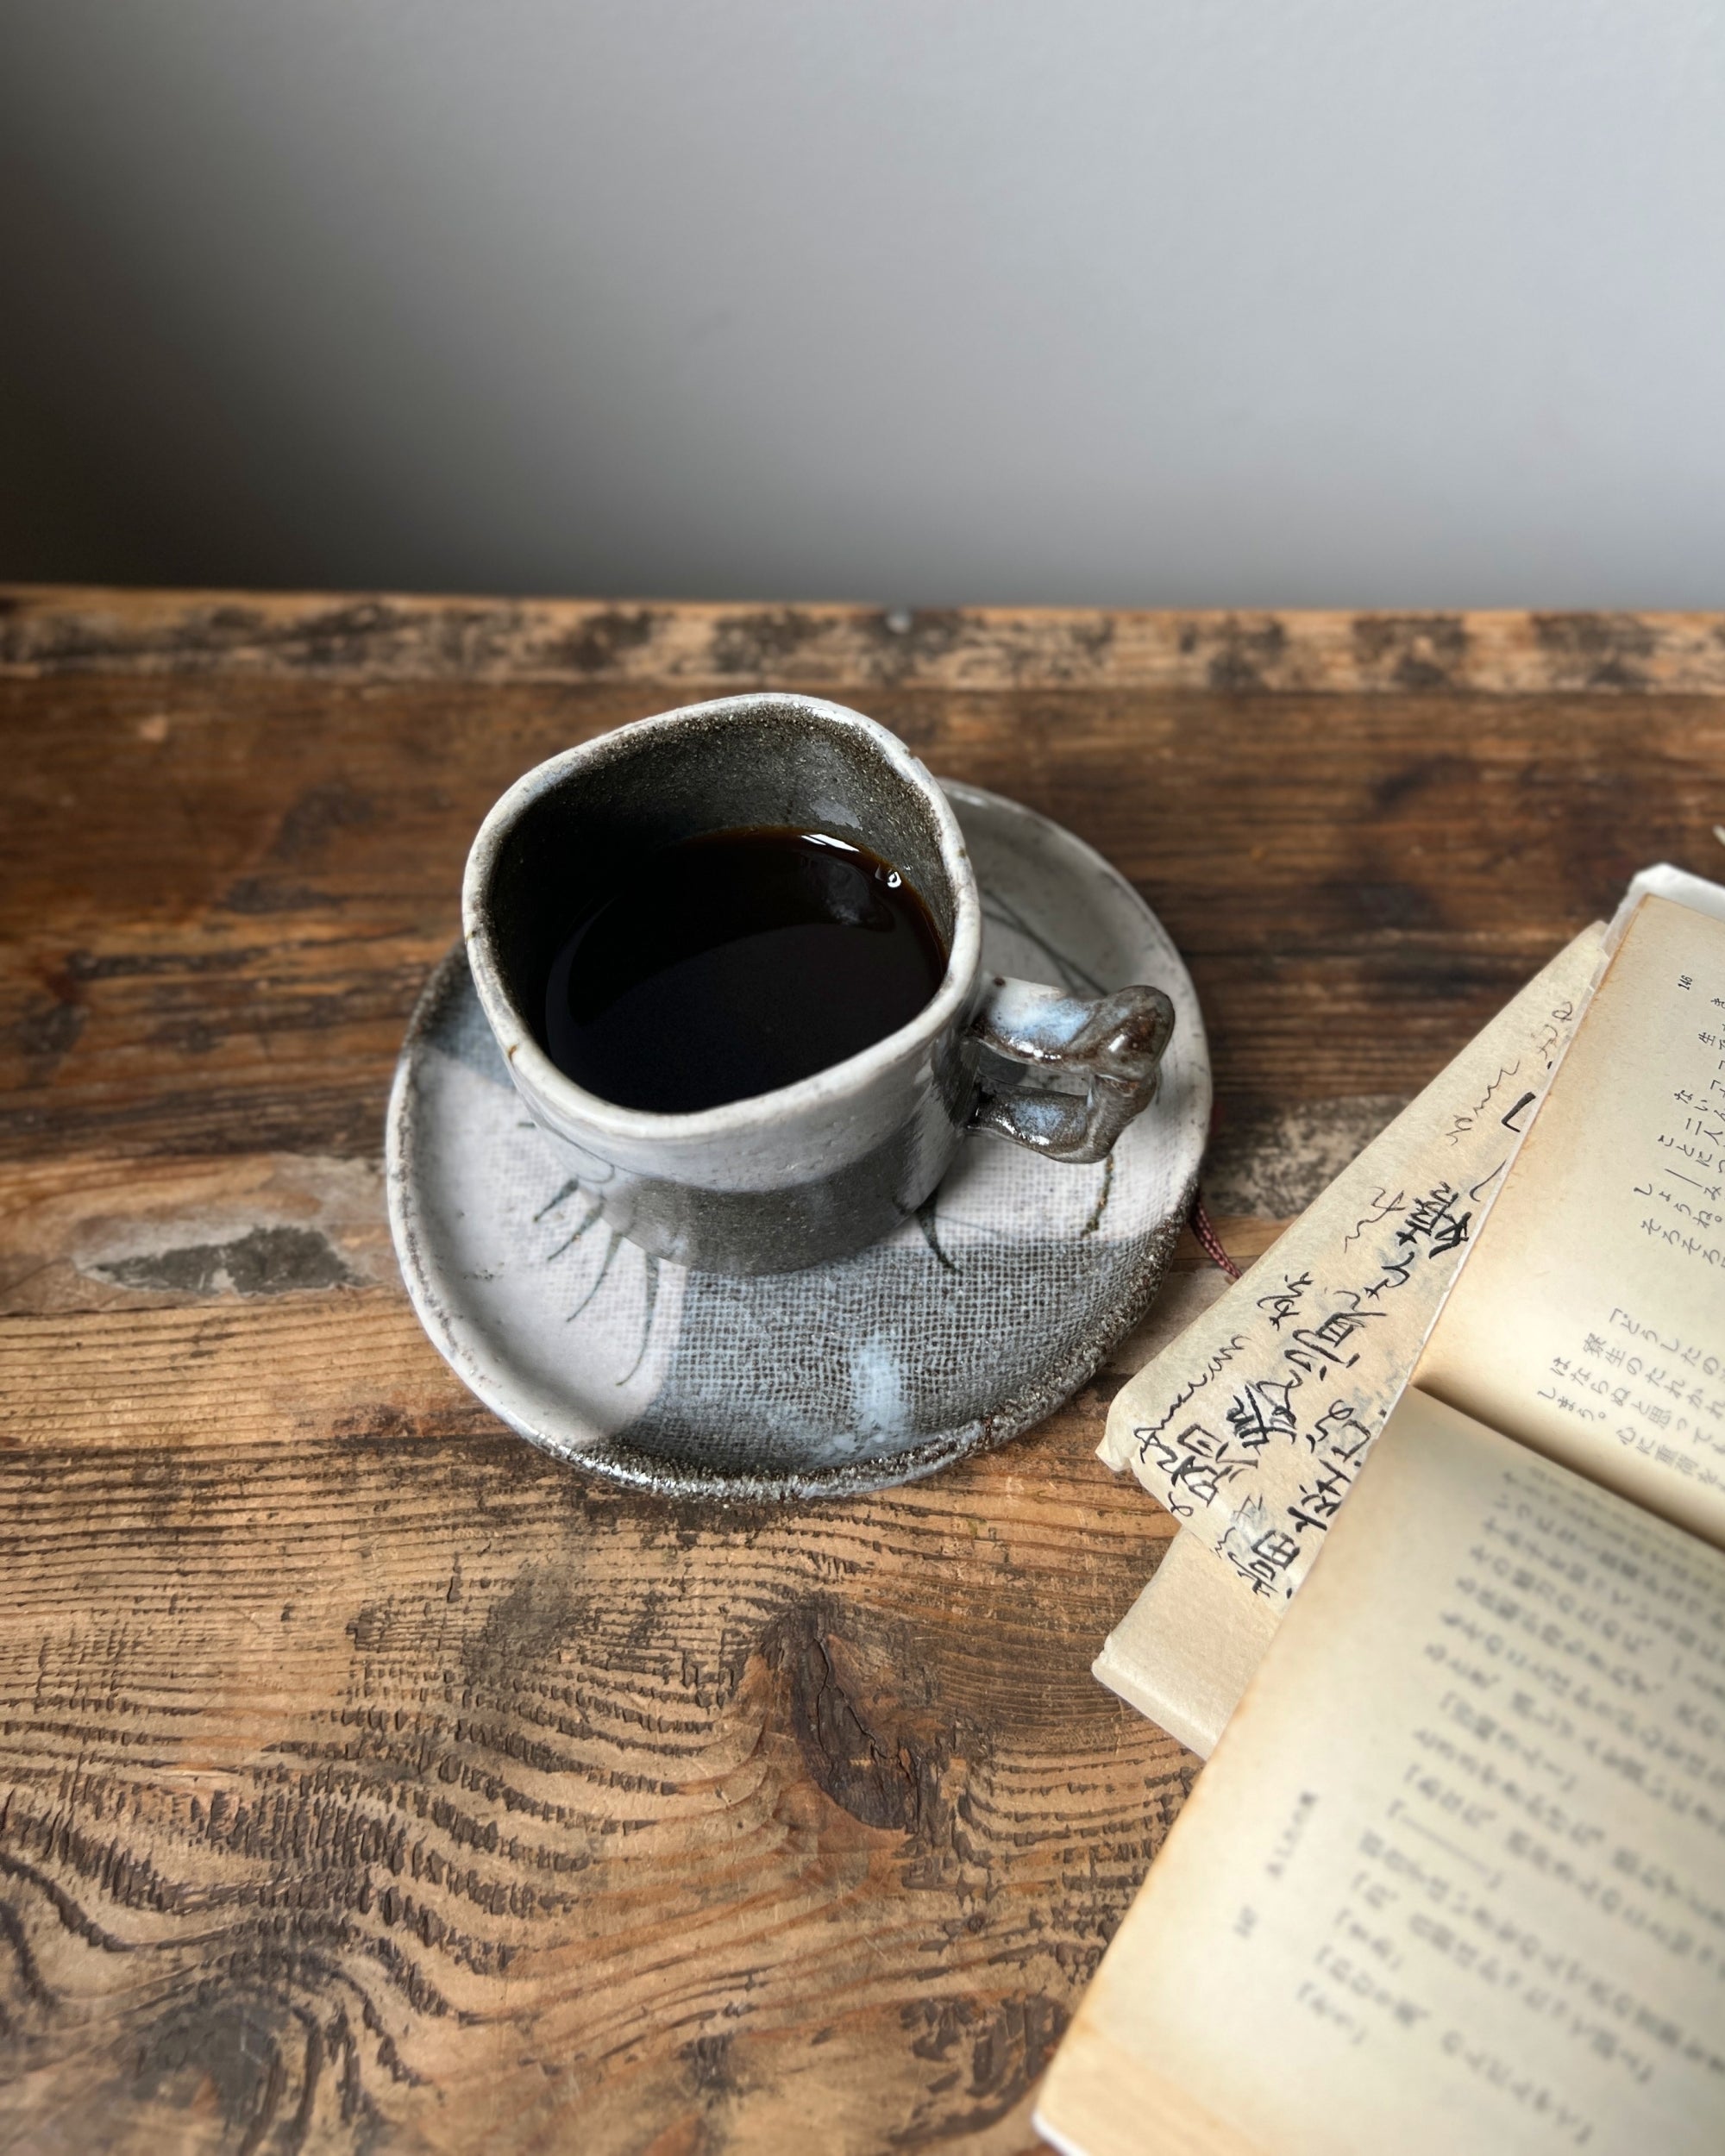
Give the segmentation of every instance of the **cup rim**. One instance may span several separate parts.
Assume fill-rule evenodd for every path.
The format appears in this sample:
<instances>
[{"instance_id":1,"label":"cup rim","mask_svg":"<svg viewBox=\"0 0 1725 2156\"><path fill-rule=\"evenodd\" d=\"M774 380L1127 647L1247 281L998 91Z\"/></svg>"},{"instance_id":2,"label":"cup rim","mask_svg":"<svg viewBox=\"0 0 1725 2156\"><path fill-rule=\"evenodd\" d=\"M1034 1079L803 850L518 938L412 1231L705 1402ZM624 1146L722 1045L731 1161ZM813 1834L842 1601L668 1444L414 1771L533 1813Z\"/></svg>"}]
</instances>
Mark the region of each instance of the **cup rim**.
<instances>
[{"instance_id":1,"label":"cup rim","mask_svg":"<svg viewBox=\"0 0 1725 2156\"><path fill-rule=\"evenodd\" d=\"M981 968L982 917L976 884L961 827L943 788L905 743L879 722L847 706L795 693L760 691L687 705L627 723L546 759L518 779L486 812L468 852L462 885L462 928L470 968L482 1007L518 1084L599 1136L626 1144L688 1143L758 1134L833 1102L922 1051L964 1010ZM893 770L919 793L934 818L940 856L954 893L954 923L945 970L932 998L913 1018L856 1053L785 1087L699 1111L672 1113L626 1107L586 1090L561 1070L541 1046L505 984L498 962L487 900L491 877L505 838L527 809L586 765L605 760L620 739L675 734L694 722L773 709L794 711L865 737Z\"/></svg>"}]
</instances>

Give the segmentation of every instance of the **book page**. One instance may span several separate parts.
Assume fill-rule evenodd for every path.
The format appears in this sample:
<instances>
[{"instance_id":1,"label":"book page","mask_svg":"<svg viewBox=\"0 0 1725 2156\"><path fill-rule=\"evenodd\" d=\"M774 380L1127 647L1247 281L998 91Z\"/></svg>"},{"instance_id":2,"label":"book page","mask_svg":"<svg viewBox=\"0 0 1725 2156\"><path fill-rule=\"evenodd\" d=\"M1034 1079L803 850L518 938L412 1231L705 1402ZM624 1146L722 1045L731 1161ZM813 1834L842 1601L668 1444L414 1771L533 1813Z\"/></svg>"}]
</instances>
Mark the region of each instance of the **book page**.
<instances>
[{"instance_id":1,"label":"book page","mask_svg":"<svg viewBox=\"0 0 1725 2156\"><path fill-rule=\"evenodd\" d=\"M1150 1582L1107 1639L1091 1669L1093 1676L1201 1758L1209 1758L1257 1668L1282 1616L1283 1604L1240 1591L1239 1578L1208 1545L1182 1527L1165 1552Z\"/></svg>"},{"instance_id":2,"label":"book page","mask_svg":"<svg viewBox=\"0 0 1725 2156\"><path fill-rule=\"evenodd\" d=\"M1661 898L1645 898L1635 911L1491 1212L1490 1228L1462 1269L1415 1372L1415 1384L1716 1542L1725 1542L1725 922Z\"/></svg>"},{"instance_id":3,"label":"book page","mask_svg":"<svg viewBox=\"0 0 1725 2156\"><path fill-rule=\"evenodd\" d=\"M1314 1202L1246 1276L1122 1389L1111 1407L1101 1456L1111 1467L1126 1466L1189 1531L1219 1552L1242 1593L1283 1608L1304 1577L1415 1361L1441 1300L1557 1066L1599 962L1604 931L1595 925L1562 950Z\"/></svg>"},{"instance_id":4,"label":"book page","mask_svg":"<svg viewBox=\"0 0 1725 2156\"><path fill-rule=\"evenodd\" d=\"M1267 2156L1457 2156L1457 2152L1659 2151L1659 2156L1713 2156L1725 2143L1725 1555L1435 1401L1410 1393L1391 1419L1349 1504L1109 1951L1044 2085L1038 2121L1061 2147L1094 2156L1253 2149Z\"/></svg>"}]
</instances>

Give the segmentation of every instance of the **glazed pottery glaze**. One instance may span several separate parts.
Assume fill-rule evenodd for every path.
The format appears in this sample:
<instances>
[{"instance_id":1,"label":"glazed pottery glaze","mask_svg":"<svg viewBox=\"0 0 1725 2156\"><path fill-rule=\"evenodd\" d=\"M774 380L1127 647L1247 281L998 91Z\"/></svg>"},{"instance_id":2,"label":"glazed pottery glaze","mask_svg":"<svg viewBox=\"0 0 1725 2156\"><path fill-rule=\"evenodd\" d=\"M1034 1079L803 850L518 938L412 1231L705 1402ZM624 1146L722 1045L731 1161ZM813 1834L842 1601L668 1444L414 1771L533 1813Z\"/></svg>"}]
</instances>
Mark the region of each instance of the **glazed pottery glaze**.
<instances>
[{"instance_id":1,"label":"glazed pottery glaze","mask_svg":"<svg viewBox=\"0 0 1725 2156\"><path fill-rule=\"evenodd\" d=\"M1133 982L1099 996L986 971L976 875L949 799L903 743L864 715L811 698L765 693L699 705L630 724L550 759L518 781L487 815L468 857L462 913L472 981L516 1090L608 1225L651 1256L695 1269L741 1275L790 1271L844 1256L892 1234L929 1200L971 1128L992 1131L1063 1163L1095 1163L1153 1097L1176 1013L1161 987ZM787 1087L695 1112L668 1114L623 1106L584 1089L551 1061L539 1022L551 956L582 906L618 872L661 848L711 831L765 826L816 831L869 849L906 874L932 912L948 957L932 999L909 1021L856 1054Z\"/></svg>"},{"instance_id":2,"label":"glazed pottery glaze","mask_svg":"<svg viewBox=\"0 0 1725 2156\"><path fill-rule=\"evenodd\" d=\"M852 1254L786 1275L747 1277L687 1269L623 1238L526 1111L478 998L466 947L458 943L433 975L408 1027L388 1112L387 1183L393 1239L410 1295L428 1334L464 1382L516 1432L582 1470L663 1495L728 1501L847 1495L925 1475L1030 1427L1091 1377L1146 1310L1188 1214L1208 1125L1211 1079L1201 1018L1191 982L1170 938L1136 891L1088 846L1036 812L975 787L944 787L978 880L985 977L1039 976L1078 1005L1105 998L1120 982L1161 982L1177 1012L1156 1097L1099 1162L1079 1165L981 1135L965 1138L938 1189L894 1232Z\"/></svg>"}]
</instances>

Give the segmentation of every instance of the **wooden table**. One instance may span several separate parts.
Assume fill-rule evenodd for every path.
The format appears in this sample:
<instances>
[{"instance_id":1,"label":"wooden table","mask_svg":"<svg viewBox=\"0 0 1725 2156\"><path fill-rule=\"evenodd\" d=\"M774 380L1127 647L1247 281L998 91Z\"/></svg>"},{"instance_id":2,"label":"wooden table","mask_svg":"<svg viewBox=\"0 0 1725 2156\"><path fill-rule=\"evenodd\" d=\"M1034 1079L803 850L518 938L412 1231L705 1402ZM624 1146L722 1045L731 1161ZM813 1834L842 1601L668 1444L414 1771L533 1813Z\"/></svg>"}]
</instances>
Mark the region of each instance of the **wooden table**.
<instances>
[{"instance_id":1,"label":"wooden table","mask_svg":"<svg viewBox=\"0 0 1725 2156\"><path fill-rule=\"evenodd\" d=\"M1223 1119L1207 1188L1226 1239L1246 1257L1643 862L1725 870L1725 621L1692 617L1185 616L436 602L69 592L0 599L4 945L0 1070L0 2141L35 2150L547 2149L603 2152L1026 2150L1035 2079L1195 1775L1196 1763L1089 1678L1095 1649L1155 1567L1170 1523L1092 1457L1108 1386L1095 1387L1034 1436L938 1479L861 1503L712 1514L596 1488L508 1434L456 1384L418 1330L394 1275L380 1187L384 1105L397 1044L421 980L455 934L462 855L485 806L523 768L571 741L681 701L771 683L856 703L904 735L935 770L1013 793L1070 824L1133 877L1187 953L1208 1016ZM1207 1292L1194 1248L1170 1306Z\"/></svg>"}]
</instances>

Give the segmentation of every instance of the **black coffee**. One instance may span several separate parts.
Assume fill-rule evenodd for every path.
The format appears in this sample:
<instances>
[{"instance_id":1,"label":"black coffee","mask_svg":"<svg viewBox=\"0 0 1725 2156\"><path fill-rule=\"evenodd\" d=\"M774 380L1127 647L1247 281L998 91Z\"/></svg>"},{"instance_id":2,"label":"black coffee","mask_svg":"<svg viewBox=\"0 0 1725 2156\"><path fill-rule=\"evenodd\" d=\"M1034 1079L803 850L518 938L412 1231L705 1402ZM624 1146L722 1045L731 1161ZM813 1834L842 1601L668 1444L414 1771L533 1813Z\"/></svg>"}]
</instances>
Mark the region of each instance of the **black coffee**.
<instances>
[{"instance_id":1,"label":"black coffee","mask_svg":"<svg viewBox=\"0 0 1725 2156\"><path fill-rule=\"evenodd\" d=\"M902 874L866 849L819 833L768 827L714 831L644 856L585 912L551 966L546 993L546 1048L560 1069L583 1087L623 1106L666 1112L695 1112L783 1087L844 1059L906 1023L930 1001L945 972L946 951L925 904Z\"/></svg>"}]
</instances>

